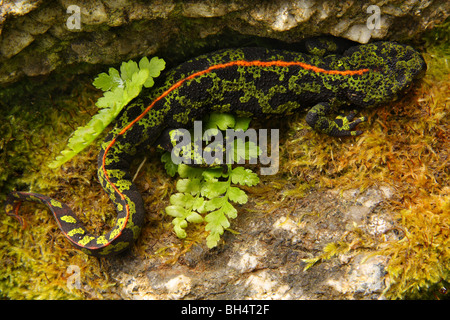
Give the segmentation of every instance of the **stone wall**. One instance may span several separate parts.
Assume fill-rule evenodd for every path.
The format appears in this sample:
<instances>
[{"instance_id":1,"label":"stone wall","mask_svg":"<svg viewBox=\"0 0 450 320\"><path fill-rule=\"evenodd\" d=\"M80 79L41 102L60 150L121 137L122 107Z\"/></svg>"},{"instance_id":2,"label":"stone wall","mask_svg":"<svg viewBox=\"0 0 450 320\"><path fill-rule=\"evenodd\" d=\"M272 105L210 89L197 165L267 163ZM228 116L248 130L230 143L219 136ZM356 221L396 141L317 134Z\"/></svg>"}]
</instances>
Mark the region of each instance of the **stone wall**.
<instances>
[{"instance_id":1,"label":"stone wall","mask_svg":"<svg viewBox=\"0 0 450 320\"><path fill-rule=\"evenodd\" d=\"M448 16L450 5L446 0L420 1L416 0L400 1L393 0L377 1L278 0L264 1L230 0L184 1L162 0L151 1L125 0L104 1L96 0L23 0L19 1L3 0L0 12L0 84L12 83L25 76L45 75L69 65L73 69L82 64L115 64L128 59L161 53L181 60L207 43L208 37L215 36L217 46L227 46L227 34L233 33L274 38L290 42L297 41L305 37L321 34L331 34L364 43L374 39L406 40L412 38L442 21Z\"/></svg>"}]
</instances>

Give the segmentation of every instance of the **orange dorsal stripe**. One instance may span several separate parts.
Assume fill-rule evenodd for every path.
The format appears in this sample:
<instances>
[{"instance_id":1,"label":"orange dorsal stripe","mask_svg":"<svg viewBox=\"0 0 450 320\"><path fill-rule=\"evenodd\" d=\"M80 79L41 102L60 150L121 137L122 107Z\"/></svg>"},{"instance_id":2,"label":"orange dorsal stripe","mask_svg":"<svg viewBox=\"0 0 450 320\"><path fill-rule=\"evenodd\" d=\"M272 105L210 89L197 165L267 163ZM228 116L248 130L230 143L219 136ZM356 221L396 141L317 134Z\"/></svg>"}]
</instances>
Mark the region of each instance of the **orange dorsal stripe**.
<instances>
[{"instance_id":1,"label":"orange dorsal stripe","mask_svg":"<svg viewBox=\"0 0 450 320\"><path fill-rule=\"evenodd\" d=\"M354 75L361 75L369 71L369 69L349 70L342 71L336 70L326 70L306 63L300 62L274 61L269 61L265 62L261 61L247 61L239 60L221 64L214 65L205 70L199 71L185 78L178 81L162 94L153 101L142 113L119 132L120 135L124 133L137 122L144 117L155 104L160 100L166 97L171 92L181 86L185 82L202 75L218 69L222 69L233 66L246 66L248 67L253 66L268 67L275 66L282 67L299 66L306 70L310 70L317 73L321 73L335 75L351 76Z\"/></svg>"},{"instance_id":2,"label":"orange dorsal stripe","mask_svg":"<svg viewBox=\"0 0 450 320\"><path fill-rule=\"evenodd\" d=\"M279 67L285 67L298 66L306 70L309 70L313 72L334 75L352 76L353 75L361 75L369 71L369 69L349 70L342 71L336 70L326 70L303 62L287 61L248 61L240 60L238 61L233 61L226 63L214 65L204 70L198 71L187 77L178 81L158 97L137 117L119 132L118 135L123 135L128 130L137 122L143 118L153 107L157 102L165 98L170 93L181 86L185 82L215 70L222 69L234 66L244 66L249 67L253 66L266 67L278 66ZM102 170L108 182L119 195L122 200L126 200L124 196L110 180L105 167L106 156L109 150L114 144L117 138L113 138L105 150L102 160ZM126 223L123 225L126 226L129 218L130 213L128 204L125 205L126 211ZM121 232L119 234L102 247L106 246L119 236Z\"/></svg>"}]
</instances>

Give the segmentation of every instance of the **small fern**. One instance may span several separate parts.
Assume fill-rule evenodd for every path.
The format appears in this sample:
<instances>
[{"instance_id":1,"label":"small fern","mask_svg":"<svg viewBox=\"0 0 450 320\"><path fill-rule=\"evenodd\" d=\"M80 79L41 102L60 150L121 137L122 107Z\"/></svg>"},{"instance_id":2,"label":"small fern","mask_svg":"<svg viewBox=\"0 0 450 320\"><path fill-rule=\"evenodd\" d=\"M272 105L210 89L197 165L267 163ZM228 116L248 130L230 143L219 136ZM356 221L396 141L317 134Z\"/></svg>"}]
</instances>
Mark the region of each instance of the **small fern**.
<instances>
[{"instance_id":1,"label":"small fern","mask_svg":"<svg viewBox=\"0 0 450 320\"><path fill-rule=\"evenodd\" d=\"M150 61L145 57L139 61L139 65L133 61L123 62L120 68L120 72L114 68L110 68L108 73L102 73L94 80L93 85L104 92L103 97L99 98L95 105L102 109L90 119L87 125L78 128L71 136L65 149L58 155L54 161L49 164L49 168L57 168L80 152L94 141L101 133L117 116L126 105L141 92L143 86L148 88L154 85L154 78L159 76L161 71L165 68L165 63L163 59L153 57Z\"/></svg>"},{"instance_id":2,"label":"small fern","mask_svg":"<svg viewBox=\"0 0 450 320\"><path fill-rule=\"evenodd\" d=\"M248 200L246 193L235 185L253 186L260 182L257 174L248 169L241 167L232 168L231 164L226 165L226 171L221 167L202 168L194 167L183 164L175 165L171 160L170 153L166 152L162 157L167 172L171 175L179 174L181 179L176 184L177 193L170 196L170 205L165 210L167 214L173 217L172 223L174 227L174 231L179 238L187 237L186 229L189 223L201 223L206 222L205 229L209 234L206 239L208 248L216 247L221 236L230 225L230 219L237 218L237 211L234 204L245 204ZM224 130L230 127L234 129L246 130L250 121L247 117L235 119L231 114L222 114L212 113L206 123L205 128L216 128ZM260 151L257 146L249 142L240 147L235 141L232 152L235 162L241 158L247 160L258 155Z\"/></svg>"}]
</instances>

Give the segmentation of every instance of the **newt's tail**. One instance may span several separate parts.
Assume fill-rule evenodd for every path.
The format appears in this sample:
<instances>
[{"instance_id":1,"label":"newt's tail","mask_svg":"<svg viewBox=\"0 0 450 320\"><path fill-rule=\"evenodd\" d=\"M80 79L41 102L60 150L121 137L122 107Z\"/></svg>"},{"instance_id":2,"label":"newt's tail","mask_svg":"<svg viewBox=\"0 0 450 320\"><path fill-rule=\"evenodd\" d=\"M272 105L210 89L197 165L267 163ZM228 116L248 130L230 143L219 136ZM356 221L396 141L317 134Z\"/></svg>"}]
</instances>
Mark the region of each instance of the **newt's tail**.
<instances>
[{"instance_id":1,"label":"newt's tail","mask_svg":"<svg viewBox=\"0 0 450 320\"><path fill-rule=\"evenodd\" d=\"M23 201L31 201L40 203L46 205L51 211L55 218L60 229L71 243L77 248L88 254L96 256L103 257L118 253L129 247L139 235L140 226L135 226L134 231L126 221L126 216L122 217L120 213L113 229L104 235L96 236L89 233L73 212L67 205L47 196L35 193L25 192L12 192L7 196L6 203L6 214L17 219L21 225L25 227L25 221L18 213L20 206Z\"/></svg>"},{"instance_id":2,"label":"newt's tail","mask_svg":"<svg viewBox=\"0 0 450 320\"><path fill-rule=\"evenodd\" d=\"M18 213L22 201L32 201L46 205L51 211L56 220L59 227L70 242L77 248L88 254L101 257L109 256L120 252L129 247L138 237L144 222L145 211L142 198L131 178L129 158L135 153L125 149L122 144L116 142L121 137L115 137L114 132L110 132L103 144L98 157L98 174L99 182L114 204L117 214L115 225L110 231L98 236L91 234L68 206L47 196L35 193L25 192L13 192L8 195L6 202L6 214L14 217L24 226L24 221Z\"/></svg>"}]
</instances>

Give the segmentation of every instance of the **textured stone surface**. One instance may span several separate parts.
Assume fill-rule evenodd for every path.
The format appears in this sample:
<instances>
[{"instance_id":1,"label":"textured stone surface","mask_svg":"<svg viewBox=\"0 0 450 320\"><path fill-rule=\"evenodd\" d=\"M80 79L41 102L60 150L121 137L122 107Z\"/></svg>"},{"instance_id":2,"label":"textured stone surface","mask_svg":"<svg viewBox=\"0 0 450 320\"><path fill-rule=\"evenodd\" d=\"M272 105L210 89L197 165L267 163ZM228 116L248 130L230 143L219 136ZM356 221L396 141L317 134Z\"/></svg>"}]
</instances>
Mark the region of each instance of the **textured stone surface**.
<instances>
[{"instance_id":1,"label":"textured stone surface","mask_svg":"<svg viewBox=\"0 0 450 320\"><path fill-rule=\"evenodd\" d=\"M294 205L269 214L258 214L260 207L251 202L245 206L254 209L251 213L246 212L245 207L240 210L239 217L233 221L231 228L240 233L235 235L228 232L224 234L225 245L212 250L207 249L204 243L198 244L172 264L165 263L164 258L156 257L143 260L131 255L127 255L115 260L110 269L111 276L121 284L120 292L122 297L128 299L378 299L383 298L382 293L386 288L385 275L386 258L381 256L369 256L365 253L357 250L320 263L305 271L304 259L317 256L328 243L338 241L357 228L374 235L379 235L395 225L388 213L380 211L380 204L394 194L392 189L385 187L369 189L362 193L357 190L344 191L341 195L340 191L313 192Z\"/></svg>"},{"instance_id":2,"label":"textured stone surface","mask_svg":"<svg viewBox=\"0 0 450 320\"><path fill-rule=\"evenodd\" d=\"M70 65L76 67L81 63L96 64L114 64L128 59L157 53L172 54L180 60L191 53L201 52L200 48L205 46L207 36L216 36L215 40L220 39L220 47L227 46L227 34L234 32L240 34L275 38L291 42L300 40L305 37L321 34L331 34L364 43L374 39L390 39L394 40L411 38L442 21L449 15L450 3L444 0L432 0L426 1L410 0L401 2L394 0L376 2L378 9L367 10L374 1L347 1L343 2L322 0L247 1L239 0L175 1L159 0L146 2L135 0L102 1L98 0L51 0L47 1L27 0L16 1L4 0L0 10L0 84L12 83L24 76L44 75L56 69ZM373 30L366 27L376 13L380 13L379 26ZM79 28L73 23L79 13Z\"/></svg>"}]
</instances>

